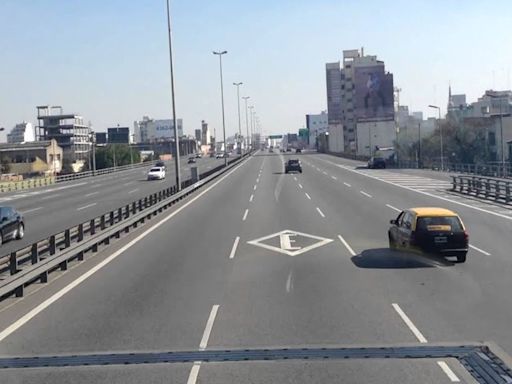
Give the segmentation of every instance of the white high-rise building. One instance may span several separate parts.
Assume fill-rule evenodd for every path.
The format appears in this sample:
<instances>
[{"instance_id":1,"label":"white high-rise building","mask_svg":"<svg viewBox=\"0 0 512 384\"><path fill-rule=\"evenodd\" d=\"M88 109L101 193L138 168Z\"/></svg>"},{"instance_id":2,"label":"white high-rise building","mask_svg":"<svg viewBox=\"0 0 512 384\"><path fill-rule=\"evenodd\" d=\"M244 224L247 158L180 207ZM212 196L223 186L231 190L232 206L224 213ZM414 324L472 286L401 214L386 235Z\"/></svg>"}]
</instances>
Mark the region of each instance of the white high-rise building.
<instances>
[{"instance_id":1,"label":"white high-rise building","mask_svg":"<svg viewBox=\"0 0 512 384\"><path fill-rule=\"evenodd\" d=\"M24 121L24 122L17 124L11 131L7 136L7 142L11 144L16 144L30 142L35 142L35 130L34 126L30 123Z\"/></svg>"},{"instance_id":2,"label":"white high-rise building","mask_svg":"<svg viewBox=\"0 0 512 384\"><path fill-rule=\"evenodd\" d=\"M306 114L306 126L309 132L309 148L316 148L316 141L318 136L327 132L329 128L328 116L327 111L323 111L319 114Z\"/></svg>"},{"instance_id":3,"label":"white high-rise building","mask_svg":"<svg viewBox=\"0 0 512 384\"><path fill-rule=\"evenodd\" d=\"M135 141L139 143L152 143L174 139L174 125L172 119L153 119L143 115L143 120L134 122L134 127ZM177 119L178 128L178 136L183 137L183 123L182 119Z\"/></svg>"}]
</instances>

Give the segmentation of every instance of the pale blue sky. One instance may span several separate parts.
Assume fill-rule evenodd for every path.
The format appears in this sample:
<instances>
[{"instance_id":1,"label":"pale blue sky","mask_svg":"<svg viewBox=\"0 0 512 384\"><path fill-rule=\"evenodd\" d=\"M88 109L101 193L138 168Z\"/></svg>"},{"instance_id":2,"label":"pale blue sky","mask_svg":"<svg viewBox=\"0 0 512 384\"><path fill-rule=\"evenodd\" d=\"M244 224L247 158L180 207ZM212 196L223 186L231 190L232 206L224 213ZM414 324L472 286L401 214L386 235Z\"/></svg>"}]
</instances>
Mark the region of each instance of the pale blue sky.
<instances>
[{"instance_id":1,"label":"pale blue sky","mask_svg":"<svg viewBox=\"0 0 512 384\"><path fill-rule=\"evenodd\" d=\"M304 115L326 109L325 80L325 63L340 60L344 49L365 47L365 52L385 61L387 70L394 73L395 85L402 89L401 103L433 115L426 106L434 102L446 106L448 82L456 93L466 93L471 102L489 88L509 89L512 58L510 27L512 19L512 1L506 0L489 2L466 0L393 1L289 0L233 1L174 0L172 4L178 117L184 118L185 133L192 134L203 119L219 130L221 123L218 58L212 55L212 49L224 49L230 51L224 58L224 74L227 132L232 135L238 128L235 81L242 81L241 94L250 96L265 133L279 133L296 130L305 124ZM36 105L61 104L66 111L80 113L100 131L117 124L133 126L133 121L147 115L157 118L170 118L170 100L165 8L165 0L0 0L0 125L9 129L22 119L36 123Z\"/></svg>"}]
</instances>

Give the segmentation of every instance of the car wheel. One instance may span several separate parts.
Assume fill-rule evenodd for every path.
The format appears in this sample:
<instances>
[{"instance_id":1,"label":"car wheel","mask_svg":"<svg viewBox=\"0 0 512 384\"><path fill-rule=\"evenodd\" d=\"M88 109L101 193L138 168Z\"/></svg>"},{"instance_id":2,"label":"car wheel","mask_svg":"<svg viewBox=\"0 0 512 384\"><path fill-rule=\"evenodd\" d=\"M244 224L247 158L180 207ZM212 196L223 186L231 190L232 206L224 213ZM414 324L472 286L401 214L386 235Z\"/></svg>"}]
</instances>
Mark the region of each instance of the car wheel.
<instances>
[{"instance_id":1,"label":"car wheel","mask_svg":"<svg viewBox=\"0 0 512 384\"><path fill-rule=\"evenodd\" d=\"M463 263L467 260L466 259L467 254L466 253L462 253L464 254L457 255L457 262L462 263Z\"/></svg>"},{"instance_id":2,"label":"car wheel","mask_svg":"<svg viewBox=\"0 0 512 384\"><path fill-rule=\"evenodd\" d=\"M24 236L24 225L25 224L21 223L17 225L19 226L18 227L16 233L16 239L19 240L23 238Z\"/></svg>"},{"instance_id":3,"label":"car wheel","mask_svg":"<svg viewBox=\"0 0 512 384\"><path fill-rule=\"evenodd\" d=\"M298 171L301 173L302 173L302 170Z\"/></svg>"},{"instance_id":4,"label":"car wheel","mask_svg":"<svg viewBox=\"0 0 512 384\"><path fill-rule=\"evenodd\" d=\"M397 247L396 243L392 238L390 234L388 232L389 248L392 249L397 249Z\"/></svg>"}]
</instances>

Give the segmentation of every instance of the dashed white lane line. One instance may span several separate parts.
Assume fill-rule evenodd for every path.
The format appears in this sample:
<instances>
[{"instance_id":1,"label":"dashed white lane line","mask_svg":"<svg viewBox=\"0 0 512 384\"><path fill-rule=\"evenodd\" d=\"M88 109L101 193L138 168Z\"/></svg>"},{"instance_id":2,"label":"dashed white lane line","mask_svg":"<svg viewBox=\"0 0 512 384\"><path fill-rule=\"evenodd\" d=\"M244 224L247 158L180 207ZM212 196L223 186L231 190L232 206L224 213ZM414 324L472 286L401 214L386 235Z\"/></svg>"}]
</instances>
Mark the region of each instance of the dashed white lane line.
<instances>
[{"instance_id":1,"label":"dashed white lane line","mask_svg":"<svg viewBox=\"0 0 512 384\"><path fill-rule=\"evenodd\" d=\"M348 187L351 187L351 184L344 182L343 184Z\"/></svg>"},{"instance_id":2,"label":"dashed white lane line","mask_svg":"<svg viewBox=\"0 0 512 384\"><path fill-rule=\"evenodd\" d=\"M196 384L201 364L200 362L194 362L194 363L188 377L187 384Z\"/></svg>"},{"instance_id":3,"label":"dashed white lane line","mask_svg":"<svg viewBox=\"0 0 512 384\"><path fill-rule=\"evenodd\" d=\"M251 194L249 201L250 202L252 202L254 197L254 194Z\"/></svg>"},{"instance_id":4,"label":"dashed white lane line","mask_svg":"<svg viewBox=\"0 0 512 384\"><path fill-rule=\"evenodd\" d=\"M243 216L242 220L245 221L247 217L249 210L250 209L246 209Z\"/></svg>"},{"instance_id":5,"label":"dashed white lane line","mask_svg":"<svg viewBox=\"0 0 512 384\"><path fill-rule=\"evenodd\" d=\"M259 178L257 178L256 181L256 183L259 183Z\"/></svg>"},{"instance_id":6,"label":"dashed white lane line","mask_svg":"<svg viewBox=\"0 0 512 384\"><path fill-rule=\"evenodd\" d=\"M240 238L238 235L235 239L234 243L232 247L232 249L229 256L230 259L233 259L235 255L240 239Z\"/></svg>"},{"instance_id":7,"label":"dashed white lane line","mask_svg":"<svg viewBox=\"0 0 512 384\"><path fill-rule=\"evenodd\" d=\"M352 256L356 256L356 253L344 238L340 235L338 235L338 237L341 242L347 249Z\"/></svg>"},{"instance_id":8,"label":"dashed white lane line","mask_svg":"<svg viewBox=\"0 0 512 384\"><path fill-rule=\"evenodd\" d=\"M334 180L337 180L337 177L333 176L330 177Z\"/></svg>"},{"instance_id":9,"label":"dashed white lane line","mask_svg":"<svg viewBox=\"0 0 512 384\"><path fill-rule=\"evenodd\" d=\"M427 343L427 340L414 324L397 303L392 303L392 306L412 332L416 337L420 343Z\"/></svg>"},{"instance_id":10,"label":"dashed white lane line","mask_svg":"<svg viewBox=\"0 0 512 384\"><path fill-rule=\"evenodd\" d=\"M137 187L136 189L134 189L128 192L128 194L134 193L135 192L139 190Z\"/></svg>"},{"instance_id":11,"label":"dashed white lane line","mask_svg":"<svg viewBox=\"0 0 512 384\"><path fill-rule=\"evenodd\" d=\"M214 323L219 307L219 305L213 305L204 331L203 336L200 343L200 350L204 350L207 346L210 335L213 328Z\"/></svg>"},{"instance_id":12,"label":"dashed white lane line","mask_svg":"<svg viewBox=\"0 0 512 384\"><path fill-rule=\"evenodd\" d=\"M372 198L372 195L369 194L364 191L360 191L361 194L369 198Z\"/></svg>"},{"instance_id":13,"label":"dashed white lane line","mask_svg":"<svg viewBox=\"0 0 512 384\"><path fill-rule=\"evenodd\" d=\"M325 218L325 216L323 212L317 207L316 206L316 210L317 210L321 217Z\"/></svg>"},{"instance_id":14,"label":"dashed white lane line","mask_svg":"<svg viewBox=\"0 0 512 384\"><path fill-rule=\"evenodd\" d=\"M299 183L298 185L300 189L303 189L303 186Z\"/></svg>"},{"instance_id":15,"label":"dashed white lane line","mask_svg":"<svg viewBox=\"0 0 512 384\"><path fill-rule=\"evenodd\" d=\"M469 247L485 255L486 256L491 256L491 254L471 244L469 244Z\"/></svg>"},{"instance_id":16,"label":"dashed white lane line","mask_svg":"<svg viewBox=\"0 0 512 384\"><path fill-rule=\"evenodd\" d=\"M124 183L123 186L127 186L132 184L136 182L134 181L129 181L131 182Z\"/></svg>"},{"instance_id":17,"label":"dashed white lane line","mask_svg":"<svg viewBox=\"0 0 512 384\"><path fill-rule=\"evenodd\" d=\"M325 175L327 175L327 172L325 171L321 172Z\"/></svg>"},{"instance_id":18,"label":"dashed white lane line","mask_svg":"<svg viewBox=\"0 0 512 384\"><path fill-rule=\"evenodd\" d=\"M451 369L446 362L442 361L437 361L437 363L446 375L447 375L451 382L460 382L460 380Z\"/></svg>"},{"instance_id":19,"label":"dashed white lane line","mask_svg":"<svg viewBox=\"0 0 512 384\"><path fill-rule=\"evenodd\" d=\"M395 211L400 212L401 212L401 210L389 204L385 204L387 205L385 206Z\"/></svg>"},{"instance_id":20,"label":"dashed white lane line","mask_svg":"<svg viewBox=\"0 0 512 384\"><path fill-rule=\"evenodd\" d=\"M297 181L297 179L294 175L294 180Z\"/></svg>"},{"instance_id":21,"label":"dashed white lane line","mask_svg":"<svg viewBox=\"0 0 512 384\"><path fill-rule=\"evenodd\" d=\"M254 185L253 191L254 189L254 192L257 188L257 185Z\"/></svg>"},{"instance_id":22,"label":"dashed white lane line","mask_svg":"<svg viewBox=\"0 0 512 384\"><path fill-rule=\"evenodd\" d=\"M85 197L89 197L95 195L99 193L99 191L95 191L97 192L92 192L85 195Z\"/></svg>"},{"instance_id":23,"label":"dashed white lane line","mask_svg":"<svg viewBox=\"0 0 512 384\"><path fill-rule=\"evenodd\" d=\"M98 204L96 203L93 203L77 208L77 210L83 210L94 206Z\"/></svg>"},{"instance_id":24,"label":"dashed white lane line","mask_svg":"<svg viewBox=\"0 0 512 384\"><path fill-rule=\"evenodd\" d=\"M62 195L60 194L51 194L51 195L40 198L42 200L46 200L51 199Z\"/></svg>"},{"instance_id":25,"label":"dashed white lane line","mask_svg":"<svg viewBox=\"0 0 512 384\"><path fill-rule=\"evenodd\" d=\"M310 200L311 200L311 198L309 194L307 193L305 193L306 197Z\"/></svg>"},{"instance_id":26,"label":"dashed white lane line","mask_svg":"<svg viewBox=\"0 0 512 384\"><path fill-rule=\"evenodd\" d=\"M25 214L37 211L43 208L44 207L36 207L38 208L34 208L24 211L20 212L23 214Z\"/></svg>"}]
</instances>

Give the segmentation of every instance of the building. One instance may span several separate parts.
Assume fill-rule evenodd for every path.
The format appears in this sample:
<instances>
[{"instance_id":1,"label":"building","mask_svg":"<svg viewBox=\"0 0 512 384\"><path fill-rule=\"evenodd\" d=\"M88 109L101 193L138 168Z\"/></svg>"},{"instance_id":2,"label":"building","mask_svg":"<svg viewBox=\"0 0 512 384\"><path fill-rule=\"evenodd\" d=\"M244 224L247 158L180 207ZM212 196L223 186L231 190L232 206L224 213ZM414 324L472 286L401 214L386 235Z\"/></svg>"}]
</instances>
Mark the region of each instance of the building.
<instances>
[{"instance_id":1,"label":"building","mask_svg":"<svg viewBox=\"0 0 512 384\"><path fill-rule=\"evenodd\" d=\"M162 141L168 141L174 139L174 127L172 119L154 119L144 116L142 120L134 122L134 133L136 142L141 143L150 143ZM182 119L177 119L178 138L183 136L183 123Z\"/></svg>"},{"instance_id":2,"label":"building","mask_svg":"<svg viewBox=\"0 0 512 384\"><path fill-rule=\"evenodd\" d=\"M201 125L201 140L200 140L202 145L209 145L214 141L211 135L208 125L204 120L202 120Z\"/></svg>"},{"instance_id":3,"label":"building","mask_svg":"<svg viewBox=\"0 0 512 384\"><path fill-rule=\"evenodd\" d=\"M128 127L116 127L114 128L108 128L107 131L107 142L110 144L129 144L130 142L130 132Z\"/></svg>"},{"instance_id":4,"label":"building","mask_svg":"<svg viewBox=\"0 0 512 384\"><path fill-rule=\"evenodd\" d=\"M28 142L32 142L36 140L35 134L35 130L34 126L30 123L24 121L24 122L17 124L11 131L7 136L7 142L11 144L15 144Z\"/></svg>"},{"instance_id":5,"label":"building","mask_svg":"<svg viewBox=\"0 0 512 384\"><path fill-rule=\"evenodd\" d=\"M105 132L96 132L95 135L95 140L96 144L100 144L101 145L103 144L107 144L107 133Z\"/></svg>"},{"instance_id":6,"label":"building","mask_svg":"<svg viewBox=\"0 0 512 384\"><path fill-rule=\"evenodd\" d=\"M63 149L58 145L56 139L46 141L35 141L27 143L9 144L0 144L0 159L9 163L9 173L25 175L36 174L53 174L60 173L62 169L63 153Z\"/></svg>"},{"instance_id":7,"label":"building","mask_svg":"<svg viewBox=\"0 0 512 384\"><path fill-rule=\"evenodd\" d=\"M202 130L200 129L195 129L195 139L198 143L199 146L202 142L201 140L202 138Z\"/></svg>"},{"instance_id":8,"label":"building","mask_svg":"<svg viewBox=\"0 0 512 384\"><path fill-rule=\"evenodd\" d=\"M362 156L370 156L374 155L375 151L381 148L386 148L393 147L396 139L396 127L394 121L365 121L357 123L357 155Z\"/></svg>"},{"instance_id":9,"label":"building","mask_svg":"<svg viewBox=\"0 0 512 384\"><path fill-rule=\"evenodd\" d=\"M339 150L339 144L342 136L343 140L344 152L357 152L357 126L358 122L375 121L394 121L393 75L385 71L384 61L377 60L377 56L365 55L363 49L360 50L343 50L343 62L330 63L326 64L327 94L329 130L329 135L335 135L337 145L330 150L334 152ZM330 136L329 144L333 143Z\"/></svg>"},{"instance_id":10,"label":"building","mask_svg":"<svg viewBox=\"0 0 512 384\"><path fill-rule=\"evenodd\" d=\"M51 106L37 106L38 114L38 140L45 141L55 139L57 143L63 150L63 157L73 162L84 162L88 160L91 147L91 128L83 123L83 118L76 114L64 114L61 107ZM52 113L57 109L59 113Z\"/></svg>"},{"instance_id":11,"label":"building","mask_svg":"<svg viewBox=\"0 0 512 384\"><path fill-rule=\"evenodd\" d=\"M328 131L329 126L328 115L327 111L323 111L319 114L306 114L306 126L309 132L309 148L317 148L317 139L319 135Z\"/></svg>"}]
</instances>

